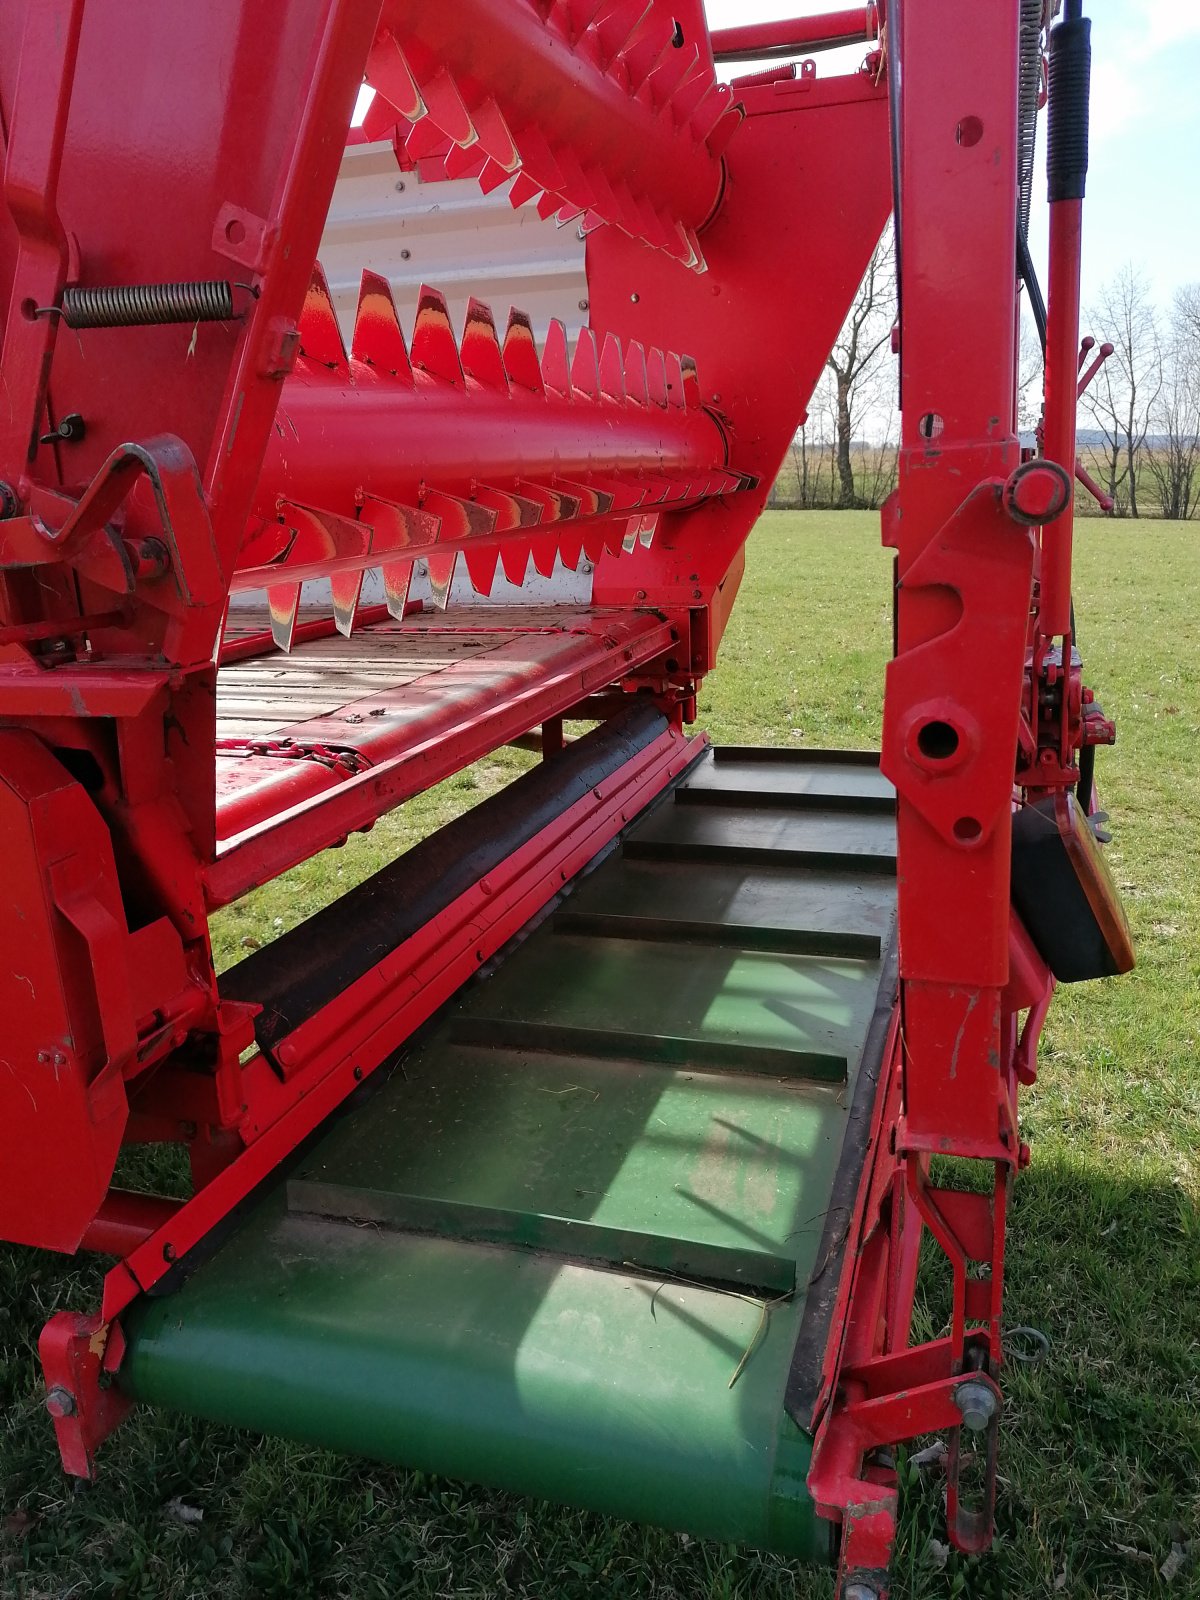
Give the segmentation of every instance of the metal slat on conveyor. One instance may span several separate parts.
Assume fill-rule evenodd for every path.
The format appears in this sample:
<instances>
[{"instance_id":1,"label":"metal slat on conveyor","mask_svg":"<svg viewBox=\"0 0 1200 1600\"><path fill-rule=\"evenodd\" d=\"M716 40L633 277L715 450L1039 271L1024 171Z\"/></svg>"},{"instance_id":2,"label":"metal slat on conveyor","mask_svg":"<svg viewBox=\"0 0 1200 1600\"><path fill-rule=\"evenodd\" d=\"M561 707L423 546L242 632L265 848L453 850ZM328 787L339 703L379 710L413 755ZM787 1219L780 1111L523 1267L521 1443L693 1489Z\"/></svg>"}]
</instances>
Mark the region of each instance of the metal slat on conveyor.
<instances>
[{"instance_id":1,"label":"metal slat on conveyor","mask_svg":"<svg viewBox=\"0 0 1200 1600\"><path fill-rule=\"evenodd\" d=\"M813 1381L824 1347L828 1301L809 1282L830 1247L827 1212L856 1187L862 1142L847 1134L870 1100L895 973L886 953L894 916L894 828L880 775L861 759L818 763L707 754L486 978L475 983L409 1050L388 1082L308 1149L240 1227L174 1294L138 1309L124 1381L138 1397L230 1422L724 1539L819 1555L826 1536L804 1489L811 1442L784 1405ZM695 841L703 823L727 843L701 862L662 847ZM771 777L751 802L743 798L750 766ZM839 803L814 810L788 801L803 791ZM486 838L490 800L475 815Z\"/></svg>"}]
</instances>

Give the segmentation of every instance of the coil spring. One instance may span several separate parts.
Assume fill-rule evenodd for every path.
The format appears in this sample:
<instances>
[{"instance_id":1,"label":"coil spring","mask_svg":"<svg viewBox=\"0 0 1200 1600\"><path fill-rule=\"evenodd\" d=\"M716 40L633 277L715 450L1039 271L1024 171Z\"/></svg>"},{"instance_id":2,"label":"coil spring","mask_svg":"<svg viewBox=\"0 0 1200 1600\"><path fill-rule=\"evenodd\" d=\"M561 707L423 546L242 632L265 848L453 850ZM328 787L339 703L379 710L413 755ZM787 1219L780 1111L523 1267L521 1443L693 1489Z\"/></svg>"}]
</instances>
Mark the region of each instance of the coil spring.
<instances>
[{"instance_id":1,"label":"coil spring","mask_svg":"<svg viewBox=\"0 0 1200 1600\"><path fill-rule=\"evenodd\" d=\"M70 286L63 291L62 316L67 326L73 329L219 321L231 320L233 316L233 284L224 280L180 281L153 284L109 286Z\"/></svg>"}]
</instances>

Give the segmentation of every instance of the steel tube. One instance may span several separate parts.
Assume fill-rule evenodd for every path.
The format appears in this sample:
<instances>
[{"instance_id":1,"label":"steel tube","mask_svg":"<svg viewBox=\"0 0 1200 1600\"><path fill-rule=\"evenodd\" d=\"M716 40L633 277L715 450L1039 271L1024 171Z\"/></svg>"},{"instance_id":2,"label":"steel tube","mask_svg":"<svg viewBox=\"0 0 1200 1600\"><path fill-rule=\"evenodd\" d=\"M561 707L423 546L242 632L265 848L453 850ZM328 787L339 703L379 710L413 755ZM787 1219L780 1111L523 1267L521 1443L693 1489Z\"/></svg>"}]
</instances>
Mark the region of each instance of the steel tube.
<instances>
[{"instance_id":1,"label":"steel tube","mask_svg":"<svg viewBox=\"0 0 1200 1600\"><path fill-rule=\"evenodd\" d=\"M521 483L585 482L603 488L604 480L635 479L640 474L671 478L703 477L726 466L726 439L717 421L701 409L565 396L549 390L542 396L514 385L510 391L469 383L466 391L415 372L413 385L379 376L356 362L351 384L303 375L287 380L263 464L254 512L266 521L274 521L281 498L354 519L365 495L416 508L425 488L469 497L478 485L519 493Z\"/></svg>"},{"instance_id":2,"label":"steel tube","mask_svg":"<svg viewBox=\"0 0 1200 1600\"><path fill-rule=\"evenodd\" d=\"M866 4L820 15L806 16L784 21L771 21L739 25L714 32L711 36L714 58L721 61L772 59L803 53L812 53L856 43L870 42L877 37L877 17L874 5Z\"/></svg>"},{"instance_id":3,"label":"steel tube","mask_svg":"<svg viewBox=\"0 0 1200 1600\"><path fill-rule=\"evenodd\" d=\"M1045 379L1044 454L1064 468L1073 483L1075 475L1078 342L1082 216L1081 200L1061 200L1050 205L1048 304ZM1042 634L1052 638L1070 631L1071 577L1074 491L1065 511L1042 531L1040 623Z\"/></svg>"}]
</instances>

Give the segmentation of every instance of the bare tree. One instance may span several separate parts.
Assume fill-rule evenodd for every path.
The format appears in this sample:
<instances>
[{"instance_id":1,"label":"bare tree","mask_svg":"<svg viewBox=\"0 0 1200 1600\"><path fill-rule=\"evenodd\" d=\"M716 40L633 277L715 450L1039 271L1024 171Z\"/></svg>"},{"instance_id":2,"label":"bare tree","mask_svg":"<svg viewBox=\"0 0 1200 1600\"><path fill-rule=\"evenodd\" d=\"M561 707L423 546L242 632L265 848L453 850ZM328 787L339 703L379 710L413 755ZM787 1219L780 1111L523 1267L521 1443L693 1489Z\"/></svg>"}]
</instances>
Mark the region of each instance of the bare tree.
<instances>
[{"instance_id":1,"label":"bare tree","mask_svg":"<svg viewBox=\"0 0 1200 1600\"><path fill-rule=\"evenodd\" d=\"M854 435L871 403L870 381L884 364L896 311L892 233L889 228L874 253L849 314L826 364L832 376L833 440L839 507L853 507L862 500L856 486L853 453Z\"/></svg>"},{"instance_id":2,"label":"bare tree","mask_svg":"<svg viewBox=\"0 0 1200 1600\"><path fill-rule=\"evenodd\" d=\"M1149 474L1157 489L1162 516L1183 521L1193 516L1200 501L1200 283L1180 288L1174 300L1170 329L1164 352L1162 388L1153 415L1155 438L1146 458Z\"/></svg>"},{"instance_id":3,"label":"bare tree","mask_svg":"<svg viewBox=\"0 0 1200 1600\"><path fill-rule=\"evenodd\" d=\"M1082 403L1102 439L1092 458L1108 492L1119 507L1135 518L1139 515L1138 478L1153 413L1159 401L1163 380L1163 365L1158 325L1148 282L1129 264L1105 285L1087 317L1097 339L1110 342L1115 349L1087 390Z\"/></svg>"}]
</instances>

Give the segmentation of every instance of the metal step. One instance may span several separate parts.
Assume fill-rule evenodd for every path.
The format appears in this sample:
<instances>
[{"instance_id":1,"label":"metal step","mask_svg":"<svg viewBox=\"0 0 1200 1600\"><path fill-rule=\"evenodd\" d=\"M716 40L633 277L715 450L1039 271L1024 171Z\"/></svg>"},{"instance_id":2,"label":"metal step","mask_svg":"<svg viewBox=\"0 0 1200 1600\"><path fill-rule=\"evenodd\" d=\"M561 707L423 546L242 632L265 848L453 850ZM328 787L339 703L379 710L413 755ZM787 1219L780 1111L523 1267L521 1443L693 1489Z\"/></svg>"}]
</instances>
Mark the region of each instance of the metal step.
<instances>
[{"instance_id":1,"label":"metal step","mask_svg":"<svg viewBox=\"0 0 1200 1600\"><path fill-rule=\"evenodd\" d=\"M812 1440L788 1413L784 1397L814 1386L828 1332L829 1296L809 1283L838 1247L863 1156L857 1130L872 1096L895 979L891 955L894 824L876 812L773 808L738 799L748 768L768 772L775 797L822 785L825 798L879 800L881 779L866 760L817 765L798 754L764 761L742 752L700 761L544 919L411 1046L390 1078L300 1156L221 1246L172 1294L136 1307L122 1381L137 1398L269 1432L725 1540L823 1558L828 1538L804 1487ZM700 865L639 850L688 844L713 827L736 844ZM685 789L708 790L731 781L719 807L678 798Z\"/></svg>"}]
</instances>

